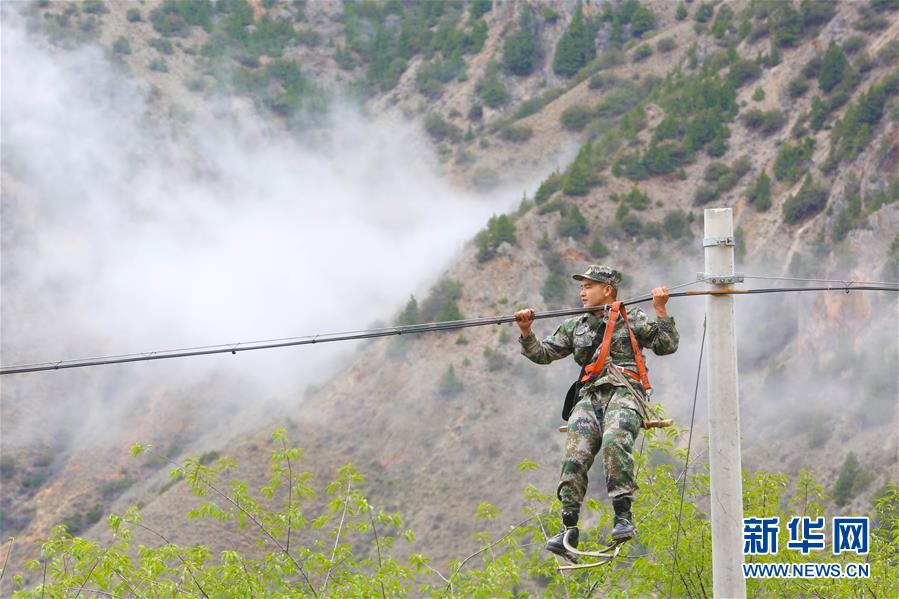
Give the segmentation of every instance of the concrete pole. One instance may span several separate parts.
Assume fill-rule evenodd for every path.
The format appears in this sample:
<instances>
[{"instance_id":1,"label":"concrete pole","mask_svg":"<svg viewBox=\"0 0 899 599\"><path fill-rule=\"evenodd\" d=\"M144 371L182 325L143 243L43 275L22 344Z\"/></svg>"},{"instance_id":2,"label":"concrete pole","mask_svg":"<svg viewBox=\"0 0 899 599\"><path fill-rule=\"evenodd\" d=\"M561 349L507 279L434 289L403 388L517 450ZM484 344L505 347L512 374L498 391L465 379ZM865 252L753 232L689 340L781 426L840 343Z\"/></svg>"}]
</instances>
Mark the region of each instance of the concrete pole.
<instances>
[{"instance_id":1,"label":"concrete pole","mask_svg":"<svg viewBox=\"0 0 899 599\"><path fill-rule=\"evenodd\" d=\"M713 596L717 598L746 598L746 588L742 570L742 536L743 526L741 462L736 342L735 334L734 295L721 296L708 296L706 300L707 326L709 339L708 388L710 452ZM734 239L732 209L704 209L704 226L705 275L713 280L707 284L714 289L731 289L736 278L734 271Z\"/></svg>"}]
</instances>

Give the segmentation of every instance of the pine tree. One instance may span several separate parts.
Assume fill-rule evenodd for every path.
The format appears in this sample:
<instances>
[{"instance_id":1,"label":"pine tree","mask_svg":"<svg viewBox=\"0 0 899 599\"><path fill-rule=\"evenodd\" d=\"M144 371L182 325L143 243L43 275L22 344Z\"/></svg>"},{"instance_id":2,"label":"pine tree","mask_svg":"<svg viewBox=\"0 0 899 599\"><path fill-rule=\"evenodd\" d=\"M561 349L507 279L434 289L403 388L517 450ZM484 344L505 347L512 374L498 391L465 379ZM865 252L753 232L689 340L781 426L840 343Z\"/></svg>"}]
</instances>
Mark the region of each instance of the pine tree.
<instances>
[{"instance_id":1,"label":"pine tree","mask_svg":"<svg viewBox=\"0 0 899 599\"><path fill-rule=\"evenodd\" d=\"M841 82L849 67L848 61L842 50L832 41L823 58L818 78L820 87L824 92L828 92Z\"/></svg>"},{"instance_id":2,"label":"pine tree","mask_svg":"<svg viewBox=\"0 0 899 599\"><path fill-rule=\"evenodd\" d=\"M553 63L553 69L556 74L564 76L572 76L595 57L595 48L593 40L593 31L591 25L584 20L582 6L579 2L571 22L561 37L556 47Z\"/></svg>"},{"instance_id":3,"label":"pine tree","mask_svg":"<svg viewBox=\"0 0 899 599\"><path fill-rule=\"evenodd\" d=\"M581 149L576 158L569 167L565 175L562 187L563 193L567 195L580 196L587 194L590 187L592 175L591 154L592 156L592 144L588 141Z\"/></svg>"},{"instance_id":4,"label":"pine tree","mask_svg":"<svg viewBox=\"0 0 899 599\"><path fill-rule=\"evenodd\" d=\"M631 16L631 32L634 37L641 37L643 33L652 30L656 24L656 18L653 12L645 6L640 5Z\"/></svg>"},{"instance_id":5,"label":"pine tree","mask_svg":"<svg viewBox=\"0 0 899 599\"><path fill-rule=\"evenodd\" d=\"M843 506L847 504L851 498L851 493L854 481L858 474L859 470L859 464L854 452L849 452L844 461L834 488L833 495L834 501L839 506Z\"/></svg>"},{"instance_id":6,"label":"pine tree","mask_svg":"<svg viewBox=\"0 0 899 599\"><path fill-rule=\"evenodd\" d=\"M410 295L410 299L403 310L396 319L395 324L399 326L407 326L421 323L421 318L417 302L414 295Z\"/></svg>"},{"instance_id":7,"label":"pine tree","mask_svg":"<svg viewBox=\"0 0 899 599\"><path fill-rule=\"evenodd\" d=\"M748 201L753 205L756 210L760 212L768 210L771 204L771 182L770 178L765 171L762 171L751 188L747 197Z\"/></svg>"},{"instance_id":8,"label":"pine tree","mask_svg":"<svg viewBox=\"0 0 899 599\"><path fill-rule=\"evenodd\" d=\"M516 76L526 76L532 73L539 59L539 46L537 42L535 26L531 8L526 5L522 10L519 19L520 28L506 39L503 46L503 65L506 71Z\"/></svg>"},{"instance_id":9,"label":"pine tree","mask_svg":"<svg viewBox=\"0 0 899 599\"><path fill-rule=\"evenodd\" d=\"M567 216L560 221L558 227L558 235L576 238L582 237L590 231L586 220L580 211L577 206L572 206Z\"/></svg>"}]
</instances>

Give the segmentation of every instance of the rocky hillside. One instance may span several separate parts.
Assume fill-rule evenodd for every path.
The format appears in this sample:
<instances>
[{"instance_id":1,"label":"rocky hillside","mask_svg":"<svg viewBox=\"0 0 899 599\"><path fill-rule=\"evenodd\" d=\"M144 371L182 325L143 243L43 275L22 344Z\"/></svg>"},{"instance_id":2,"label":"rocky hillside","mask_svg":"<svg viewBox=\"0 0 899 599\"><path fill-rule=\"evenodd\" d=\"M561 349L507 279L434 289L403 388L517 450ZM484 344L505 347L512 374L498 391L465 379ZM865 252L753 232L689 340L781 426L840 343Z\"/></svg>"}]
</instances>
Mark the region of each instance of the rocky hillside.
<instances>
[{"instance_id":1,"label":"rocky hillside","mask_svg":"<svg viewBox=\"0 0 899 599\"><path fill-rule=\"evenodd\" d=\"M657 285L690 282L701 269L702 208L732 206L738 231L738 271L760 276L896 281L899 245L899 4L891 0L670 2L663 0L608 2L317 2L257 0L122 3L87 0L83 2L33 2L22 10L33 32L59 48L98 43L122 72L146 85L156 120L236 120L249 111L311 143L327 130L331 106L349 97L373 114L394 111L417 123L435 148L446 177L457 186L484 191L539 176L543 183L526 193L517 212L493 218L450 264L427 296L396 309L401 323L505 314L525 305L539 309L573 305L577 295L568 276L590 262L610 262L626 273L623 293L630 297ZM173 457L213 451L235 457L250 478L263 478L270 431L285 423L318 480L330 480L337 466L352 460L367 475L370 500L402 514L430 554L445 559L469 553L472 517L479 504L492 503L513 519L525 483L554 489L564 439L556 432L563 393L576 371L572 362L541 369L518 356L517 330L510 325L366 343L347 358L344 371L257 430L246 431L233 421L215 438L188 424L164 428L152 423L179 420L160 396L113 443L90 454L55 455L51 442L3 454L3 535L19 535L14 567L27 557L26 545L63 520L82 533L101 535L103 512L138 502L146 519L171 529L172 541L240 545L240 531L181 525L189 489L167 481L165 461L133 463L125 448L133 441L153 441ZM830 505L835 512L864 512L879 489L897 477L896 297L854 293L765 296L738 301L742 420L746 466L794 473L810 469L830 492L850 452L862 465L849 495ZM689 420L702 326L702 302L684 298L669 305L683 337L678 354L649 363L663 408L685 427ZM223 377L204 389L172 392L257 398ZM519 473L514 466L526 458L540 464L537 472ZM555 323L539 321L537 334L550 334ZM705 433L701 386L698 433ZM776 281L747 279L747 285L776 286Z\"/></svg>"}]
</instances>

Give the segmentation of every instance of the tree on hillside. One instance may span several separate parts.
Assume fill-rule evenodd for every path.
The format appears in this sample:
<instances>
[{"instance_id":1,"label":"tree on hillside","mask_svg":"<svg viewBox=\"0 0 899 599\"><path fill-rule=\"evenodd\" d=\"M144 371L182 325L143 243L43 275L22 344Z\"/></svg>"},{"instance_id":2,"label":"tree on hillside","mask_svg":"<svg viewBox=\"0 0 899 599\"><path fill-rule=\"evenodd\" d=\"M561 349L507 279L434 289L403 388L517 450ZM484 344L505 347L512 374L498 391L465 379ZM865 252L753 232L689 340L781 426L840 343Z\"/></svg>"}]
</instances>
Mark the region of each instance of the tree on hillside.
<instances>
[{"instance_id":1,"label":"tree on hillside","mask_svg":"<svg viewBox=\"0 0 899 599\"><path fill-rule=\"evenodd\" d=\"M656 18L653 12L645 6L640 5L631 16L631 32L634 37L641 37L643 33L652 30L656 24Z\"/></svg>"},{"instance_id":2,"label":"tree on hillside","mask_svg":"<svg viewBox=\"0 0 899 599\"><path fill-rule=\"evenodd\" d=\"M573 75L595 57L595 48L593 38L593 27L583 18L582 6L579 2L571 22L557 44L553 61L553 69L556 74L568 77Z\"/></svg>"},{"instance_id":3,"label":"tree on hillside","mask_svg":"<svg viewBox=\"0 0 899 599\"><path fill-rule=\"evenodd\" d=\"M591 156L592 156L592 144L588 141L581 149L576 157L567 170L565 174L562 186L563 194L577 196L586 195L590 189L593 172Z\"/></svg>"},{"instance_id":4,"label":"tree on hillside","mask_svg":"<svg viewBox=\"0 0 899 599\"><path fill-rule=\"evenodd\" d=\"M825 54L822 61L818 78L820 87L824 92L828 92L841 82L849 67L848 61L842 50L832 41Z\"/></svg>"},{"instance_id":5,"label":"tree on hillside","mask_svg":"<svg viewBox=\"0 0 899 599\"><path fill-rule=\"evenodd\" d=\"M522 8L519 20L519 29L505 40L503 47L503 54L502 59L505 70L513 75L526 76L532 73L540 57L540 50L537 41L535 22L531 7L526 5Z\"/></svg>"},{"instance_id":6,"label":"tree on hillside","mask_svg":"<svg viewBox=\"0 0 899 599\"><path fill-rule=\"evenodd\" d=\"M770 178L765 171L762 171L750 189L747 196L747 200L753 205L756 210L761 212L769 209L771 204L771 182Z\"/></svg>"},{"instance_id":7,"label":"tree on hillside","mask_svg":"<svg viewBox=\"0 0 899 599\"><path fill-rule=\"evenodd\" d=\"M395 323L398 326L407 326L421 323L421 317L418 305L414 295L410 295L410 298L405 307L396 318Z\"/></svg>"}]
</instances>

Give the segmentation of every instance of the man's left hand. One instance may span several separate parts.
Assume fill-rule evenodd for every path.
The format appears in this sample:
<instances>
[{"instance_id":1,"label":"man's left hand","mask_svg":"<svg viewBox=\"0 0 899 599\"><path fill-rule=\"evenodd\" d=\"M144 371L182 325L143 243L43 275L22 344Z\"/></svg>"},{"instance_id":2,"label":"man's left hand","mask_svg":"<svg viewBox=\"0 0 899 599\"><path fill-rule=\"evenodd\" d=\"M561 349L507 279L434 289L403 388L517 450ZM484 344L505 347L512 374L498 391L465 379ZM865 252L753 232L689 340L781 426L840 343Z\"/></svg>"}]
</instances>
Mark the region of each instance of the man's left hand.
<instances>
[{"instance_id":1,"label":"man's left hand","mask_svg":"<svg viewBox=\"0 0 899 599\"><path fill-rule=\"evenodd\" d=\"M666 305L669 299L669 292L667 287L657 287L652 290L653 306L659 318L667 317Z\"/></svg>"}]
</instances>

